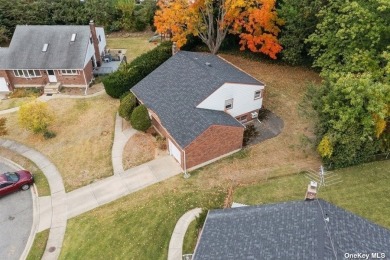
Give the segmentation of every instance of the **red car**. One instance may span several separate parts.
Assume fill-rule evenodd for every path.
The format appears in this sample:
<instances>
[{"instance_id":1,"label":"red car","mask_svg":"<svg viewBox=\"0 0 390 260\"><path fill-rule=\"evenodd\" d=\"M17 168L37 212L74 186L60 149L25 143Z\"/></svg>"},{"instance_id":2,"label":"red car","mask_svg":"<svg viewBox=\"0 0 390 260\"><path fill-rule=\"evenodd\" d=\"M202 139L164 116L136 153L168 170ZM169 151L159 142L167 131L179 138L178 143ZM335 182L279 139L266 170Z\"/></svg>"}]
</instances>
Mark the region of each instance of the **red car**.
<instances>
[{"instance_id":1,"label":"red car","mask_svg":"<svg viewBox=\"0 0 390 260\"><path fill-rule=\"evenodd\" d=\"M28 190L33 183L34 181L33 175L28 171L24 170L19 170L21 171L12 172L8 172L0 174L0 196L3 196L12 192L19 190Z\"/></svg>"}]
</instances>

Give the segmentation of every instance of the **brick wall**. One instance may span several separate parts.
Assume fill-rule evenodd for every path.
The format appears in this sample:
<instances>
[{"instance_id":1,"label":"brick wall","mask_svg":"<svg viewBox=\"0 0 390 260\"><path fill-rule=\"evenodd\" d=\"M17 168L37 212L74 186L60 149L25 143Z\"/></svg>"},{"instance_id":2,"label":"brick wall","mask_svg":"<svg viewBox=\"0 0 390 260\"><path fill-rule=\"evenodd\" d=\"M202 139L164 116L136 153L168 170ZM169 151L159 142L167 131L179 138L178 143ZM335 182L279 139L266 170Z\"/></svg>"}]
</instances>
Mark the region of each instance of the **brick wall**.
<instances>
[{"instance_id":1,"label":"brick wall","mask_svg":"<svg viewBox=\"0 0 390 260\"><path fill-rule=\"evenodd\" d=\"M187 169L221 156L238 149L242 148L243 135L244 129L243 127L224 126L214 125L210 127L189 145L185 148L187 165L186 165Z\"/></svg>"},{"instance_id":2,"label":"brick wall","mask_svg":"<svg viewBox=\"0 0 390 260\"><path fill-rule=\"evenodd\" d=\"M42 77L32 78L30 79L26 78L16 77L13 72L12 70L8 70L7 73L9 77L10 82L13 87L32 87L43 86L47 84L49 82L47 74L45 70L40 70L41 76Z\"/></svg>"},{"instance_id":3,"label":"brick wall","mask_svg":"<svg viewBox=\"0 0 390 260\"><path fill-rule=\"evenodd\" d=\"M84 87L92 80L93 76L93 70L92 61L90 61L82 72L80 70L78 75L62 75L59 70L54 70L54 72L58 82L62 83L63 86L68 87L76 86L79 87L81 86ZM0 71L0 77L5 77L7 81L11 83L11 87L30 87L45 86L49 81L48 76L46 70L40 70L41 74L41 77L33 78L23 78L15 76L12 70L7 71ZM85 79L84 76L84 72L85 74Z\"/></svg>"},{"instance_id":4,"label":"brick wall","mask_svg":"<svg viewBox=\"0 0 390 260\"><path fill-rule=\"evenodd\" d=\"M242 122L241 117L245 117L244 116L246 117L246 121L242 123L244 123L249 122L257 118L254 118L252 119L251 113L256 112L258 113L259 111L259 109L255 110L254 110L244 114L240 115L236 117L235 117L238 121Z\"/></svg>"}]
</instances>

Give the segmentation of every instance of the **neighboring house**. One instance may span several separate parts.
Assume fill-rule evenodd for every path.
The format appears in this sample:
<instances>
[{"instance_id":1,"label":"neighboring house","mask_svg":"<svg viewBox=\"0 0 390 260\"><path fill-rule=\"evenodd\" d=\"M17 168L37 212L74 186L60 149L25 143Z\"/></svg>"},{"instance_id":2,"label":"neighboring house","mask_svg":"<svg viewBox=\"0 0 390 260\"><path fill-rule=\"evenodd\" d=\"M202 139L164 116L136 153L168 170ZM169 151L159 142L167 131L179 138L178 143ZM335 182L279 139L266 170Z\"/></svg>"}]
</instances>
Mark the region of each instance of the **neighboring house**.
<instances>
[{"instance_id":1,"label":"neighboring house","mask_svg":"<svg viewBox=\"0 0 390 260\"><path fill-rule=\"evenodd\" d=\"M343 259L353 258L352 254L365 253L371 257L363 259L379 259L390 256L390 231L365 219L323 200L314 200L312 201L298 201L275 204L243 207L209 211L192 259L196 260L241 259L300 259L304 260Z\"/></svg>"},{"instance_id":2,"label":"neighboring house","mask_svg":"<svg viewBox=\"0 0 390 260\"><path fill-rule=\"evenodd\" d=\"M14 88L33 87L41 87L51 83L58 83L65 87L87 87L93 78L93 68L100 66L105 52L106 42L104 29L100 27L96 27L92 20L89 25L84 26L74 25L18 25L15 30L9 48L0 48L0 91L13 90Z\"/></svg>"},{"instance_id":3,"label":"neighboring house","mask_svg":"<svg viewBox=\"0 0 390 260\"><path fill-rule=\"evenodd\" d=\"M181 165L184 170L202 166L241 149L243 140L244 124L257 118L259 110L262 106L264 84L217 56L209 54L180 51L174 55L131 89L141 103L145 104L151 117L153 126L167 139L169 152Z\"/></svg>"}]
</instances>

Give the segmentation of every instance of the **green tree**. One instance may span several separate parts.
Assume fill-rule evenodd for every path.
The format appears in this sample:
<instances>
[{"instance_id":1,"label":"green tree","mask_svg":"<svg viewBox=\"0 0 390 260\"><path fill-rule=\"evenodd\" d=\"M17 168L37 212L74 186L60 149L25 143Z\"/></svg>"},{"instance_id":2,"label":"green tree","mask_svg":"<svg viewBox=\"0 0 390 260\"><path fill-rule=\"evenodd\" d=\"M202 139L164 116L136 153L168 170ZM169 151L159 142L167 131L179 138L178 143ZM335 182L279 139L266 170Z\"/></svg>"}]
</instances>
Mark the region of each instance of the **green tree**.
<instances>
[{"instance_id":1,"label":"green tree","mask_svg":"<svg viewBox=\"0 0 390 260\"><path fill-rule=\"evenodd\" d=\"M365 161L369 157L380 152L388 152L389 140L386 136L384 129L378 135L377 126L378 122L384 122L387 127L389 126L390 115L389 111L390 97L390 85L385 83L378 82L368 73L358 75L351 73L341 75L333 72L321 88L317 93L314 103L314 107L319 116L318 131L319 140L322 140L319 150L324 150L324 138L327 138L327 152L321 154L325 161L337 167L342 167L358 163Z\"/></svg>"},{"instance_id":2,"label":"green tree","mask_svg":"<svg viewBox=\"0 0 390 260\"><path fill-rule=\"evenodd\" d=\"M304 63L307 58L308 60L308 55L310 47L309 43L305 43L306 38L313 33L319 20L317 16L320 9L326 4L327 0L284 0L277 10L279 17L285 21L284 25L281 29L281 35L279 41L283 46L282 59L287 62L294 65Z\"/></svg>"},{"instance_id":3,"label":"green tree","mask_svg":"<svg viewBox=\"0 0 390 260\"><path fill-rule=\"evenodd\" d=\"M310 54L315 59L314 66L322 69L322 75L332 72L348 72L357 73L370 72L374 77L378 77L382 76L383 60L382 54L390 45L390 1L378 0L357 0L353 1L341 0L330 0L328 5L321 10L318 15L320 21L314 33L308 37L307 43L311 45Z\"/></svg>"},{"instance_id":4,"label":"green tree","mask_svg":"<svg viewBox=\"0 0 390 260\"><path fill-rule=\"evenodd\" d=\"M151 125L151 120L150 120L147 108L143 105L140 105L134 109L131 115L130 121L133 128L137 130L144 131L146 131Z\"/></svg>"},{"instance_id":5,"label":"green tree","mask_svg":"<svg viewBox=\"0 0 390 260\"><path fill-rule=\"evenodd\" d=\"M38 101L34 101L22 105L19 110L18 115L18 122L21 127L34 133L43 133L47 132L49 126L54 120L54 115L49 109L47 104L43 102Z\"/></svg>"},{"instance_id":6,"label":"green tree","mask_svg":"<svg viewBox=\"0 0 390 260\"><path fill-rule=\"evenodd\" d=\"M128 121L130 121L130 117L133 111L137 104L137 102L136 98L133 93L130 93L121 99L120 104L118 111L120 116Z\"/></svg>"}]
</instances>

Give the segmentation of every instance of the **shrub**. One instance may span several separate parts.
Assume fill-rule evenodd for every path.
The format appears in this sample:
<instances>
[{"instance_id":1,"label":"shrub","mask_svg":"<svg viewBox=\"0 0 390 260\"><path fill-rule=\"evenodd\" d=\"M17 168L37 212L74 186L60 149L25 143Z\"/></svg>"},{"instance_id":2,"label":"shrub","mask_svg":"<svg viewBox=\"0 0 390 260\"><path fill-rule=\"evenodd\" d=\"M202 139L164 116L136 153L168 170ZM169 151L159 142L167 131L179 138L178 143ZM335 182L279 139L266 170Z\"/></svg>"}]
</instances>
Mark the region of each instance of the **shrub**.
<instances>
[{"instance_id":1,"label":"shrub","mask_svg":"<svg viewBox=\"0 0 390 260\"><path fill-rule=\"evenodd\" d=\"M119 107L119 111L118 111L120 116L128 121L130 120L130 117L133 111L136 106L137 101L135 96L131 93L128 93L125 97L121 99L120 105Z\"/></svg>"},{"instance_id":2,"label":"shrub","mask_svg":"<svg viewBox=\"0 0 390 260\"><path fill-rule=\"evenodd\" d=\"M118 98L124 93L129 90L132 86L129 81L128 78L128 73L122 70L119 70L105 77L102 81L104 85L107 94L114 98Z\"/></svg>"},{"instance_id":3,"label":"shrub","mask_svg":"<svg viewBox=\"0 0 390 260\"><path fill-rule=\"evenodd\" d=\"M46 139L50 139L56 137L56 133L52 131L46 130L43 134L44 138Z\"/></svg>"},{"instance_id":4,"label":"shrub","mask_svg":"<svg viewBox=\"0 0 390 260\"><path fill-rule=\"evenodd\" d=\"M142 131L146 131L151 125L151 121L149 117L149 115L147 109L144 105L139 105L141 106L136 107L133 111L130 118L131 124L134 129Z\"/></svg>"},{"instance_id":5,"label":"shrub","mask_svg":"<svg viewBox=\"0 0 390 260\"><path fill-rule=\"evenodd\" d=\"M20 126L35 133L42 133L46 132L49 125L53 122L54 118L46 103L38 101L34 101L29 103L23 104L20 108L18 114L18 121Z\"/></svg>"},{"instance_id":6,"label":"shrub","mask_svg":"<svg viewBox=\"0 0 390 260\"><path fill-rule=\"evenodd\" d=\"M151 50L141 55L135 59L129 64L123 67L118 71L111 74L103 79L103 83L107 94L114 98L118 98L131 89L135 85L150 73L171 57L171 50L172 42L164 42L152 50Z\"/></svg>"}]
</instances>

